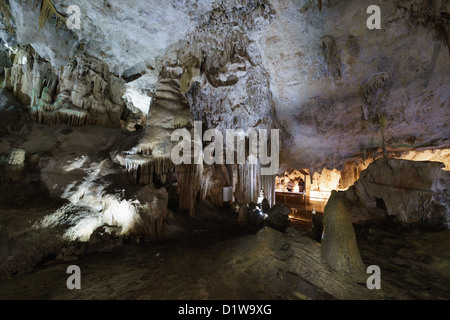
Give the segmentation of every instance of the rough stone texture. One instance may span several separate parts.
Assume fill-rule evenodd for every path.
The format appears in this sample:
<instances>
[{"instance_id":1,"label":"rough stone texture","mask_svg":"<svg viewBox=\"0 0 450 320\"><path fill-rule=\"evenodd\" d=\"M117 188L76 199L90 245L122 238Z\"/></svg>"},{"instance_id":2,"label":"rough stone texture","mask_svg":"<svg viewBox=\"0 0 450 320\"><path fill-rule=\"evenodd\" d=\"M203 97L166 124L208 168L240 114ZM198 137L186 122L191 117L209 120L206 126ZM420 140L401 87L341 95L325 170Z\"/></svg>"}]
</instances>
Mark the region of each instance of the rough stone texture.
<instances>
[{"instance_id":1,"label":"rough stone texture","mask_svg":"<svg viewBox=\"0 0 450 320\"><path fill-rule=\"evenodd\" d=\"M382 144L390 154L406 150L447 148L449 134L448 51L442 37L448 29L448 1L432 1L429 8L414 0L405 0L382 3L383 30L369 30L366 26L368 0L353 4L343 1L326 1L321 11L312 1L186 1L145 3L140 1L99 3L77 0L72 2L58 1L54 8L63 14L69 4L80 6L82 29L70 30L64 25L57 29L53 19L39 29L39 8L25 1L14 1L2 7L2 40L11 48L12 68L5 67L5 85L21 101L32 108L34 120L52 124L64 122L72 125L97 124L146 129L139 145L135 145L118 161L127 168L138 184L149 184L155 175L162 184L177 171L168 159L172 145L168 140L174 128L184 127L189 130L193 120L202 120L205 128L216 127L220 129L282 128L282 167L310 168L311 175L328 168L324 176L333 180L333 186L324 186L328 192L339 183L337 169L343 169L344 177L338 187L346 188L366 164L353 171L344 167L349 159L366 159L368 154L377 155ZM246 163L230 168L230 179L236 197L241 204L256 201L262 188L269 201L273 204L273 180L263 181L259 174L259 166ZM197 188L202 178L200 170L195 169L180 190L194 181ZM189 194L184 206L191 212L196 194Z\"/></svg>"},{"instance_id":2,"label":"rough stone texture","mask_svg":"<svg viewBox=\"0 0 450 320\"><path fill-rule=\"evenodd\" d=\"M304 168L315 167L318 172L325 163L330 169L342 167L343 160L381 146L381 134L376 120L370 115L377 111L364 101L361 90L366 81L382 71L390 75L391 87L384 100L387 116L386 142L388 150L404 146L413 147L439 145L448 147L449 128L446 124L449 116L448 109L448 73L442 71L449 68L448 50L443 42L437 40L435 29L428 25L409 25L410 10L400 6L394 1L380 3L382 14L382 29L376 32L366 28L366 8L373 3L369 1L348 2L344 1L333 1L319 13L316 7L304 8L305 0L294 3L273 1L272 5L276 13L274 23L270 24L258 40L263 56L264 66L272 78L272 89L278 119L292 136L281 159L287 168L296 167ZM336 54L340 59L340 77L332 73L320 51L320 39L324 36L332 36L335 40ZM439 12L448 12L447 3L434 1L443 5Z\"/></svg>"},{"instance_id":3,"label":"rough stone texture","mask_svg":"<svg viewBox=\"0 0 450 320\"><path fill-rule=\"evenodd\" d=\"M400 160L396 159L378 159L362 172L360 178L351 189L345 192L346 197L356 206L352 209L357 219L359 210L362 214L366 211L370 213L382 209L386 210L386 214L396 217L399 222L405 224L414 224L426 227L441 228L448 228L450 210L449 203L449 191L450 172L443 170L444 164L437 162Z\"/></svg>"},{"instance_id":4,"label":"rough stone texture","mask_svg":"<svg viewBox=\"0 0 450 320\"><path fill-rule=\"evenodd\" d=\"M24 166L25 162L25 158L26 154L25 150L21 149L12 149L10 153L8 161L9 165L16 166Z\"/></svg>"},{"instance_id":5,"label":"rough stone texture","mask_svg":"<svg viewBox=\"0 0 450 320\"><path fill-rule=\"evenodd\" d=\"M179 211L182 213L186 213L191 216L195 216L195 211L197 200L197 196L200 191L203 168L203 165L191 164L193 165L182 165L177 167L178 182L177 186L179 197Z\"/></svg>"},{"instance_id":6,"label":"rough stone texture","mask_svg":"<svg viewBox=\"0 0 450 320\"><path fill-rule=\"evenodd\" d=\"M153 237L161 236L163 233L163 225L167 215L168 200L169 200L168 194L165 188L161 188L157 191L149 186L145 186L138 192L137 197L140 203L138 207L140 216L143 222L139 225L135 227L135 232L133 233L139 234L139 233ZM140 233L139 230L143 230Z\"/></svg>"},{"instance_id":7,"label":"rough stone texture","mask_svg":"<svg viewBox=\"0 0 450 320\"><path fill-rule=\"evenodd\" d=\"M202 200L212 205L220 207L223 206L223 188L231 185L230 176L226 165L212 165L210 166L204 166L203 176L202 187L200 195Z\"/></svg>"},{"instance_id":8,"label":"rough stone texture","mask_svg":"<svg viewBox=\"0 0 450 320\"><path fill-rule=\"evenodd\" d=\"M0 111L2 115L0 122L0 132L3 136L2 141L8 133L18 132L22 129L25 124L27 117L27 111L25 107L18 101L15 98L11 93L3 89L4 90L0 90Z\"/></svg>"},{"instance_id":9,"label":"rough stone texture","mask_svg":"<svg viewBox=\"0 0 450 320\"><path fill-rule=\"evenodd\" d=\"M369 158L379 158L381 146L385 155L396 156L398 152L441 150L445 159L450 137L449 114L448 1L395 0L382 2L382 30L368 30L366 9L373 1L320 1L323 5L320 11L316 1L243 0L109 1L54 1L56 10L64 14L68 5L77 5L81 10L81 29L72 31L62 25L59 29L52 18L40 29L38 1L17 0L1 3L0 37L8 50L8 56L2 54L5 88L30 109L32 119L52 126L27 122L22 109L3 104L5 94L1 92L0 164L6 163L11 149L22 148L27 154L27 180L42 186L53 196L69 202L13 225L18 233L0 232L4 244L13 241L16 248L29 248L28 261L20 256L11 256L7 245L2 265L16 273L37 262L64 238L85 240L103 224L114 224L124 235L135 230L151 235L160 235L167 194L152 189L151 184L166 185L178 180L180 210L193 215L198 194L204 181L204 199L217 204L222 181L213 173L191 165L175 167L169 157L171 148L170 133L181 126L189 131L194 120L201 120L206 128L217 127L221 129L278 128L282 130L282 168L308 168L311 175L323 174L316 180L319 189L345 188L361 178L345 195L359 218L367 213L359 205L396 216L402 222L440 227L449 221L448 175L436 164L406 164L392 160L379 160L363 172ZM325 284L330 293L339 298L369 298L377 295L355 282L350 282L321 262L319 245L307 238L289 240L269 228L258 235L260 253L251 247L243 258L262 257L255 269L263 270L267 264L277 267L279 261L288 261L288 272L296 273L318 286ZM260 177L260 166L247 163L228 167L230 183L240 204L256 201L261 192L273 204L274 179ZM95 124L141 130L135 134L95 127L67 128L60 123L76 126ZM331 254L327 261L346 269L346 262ZM9 199L2 193L2 198L18 204L29 201L26 196ZM251 210L252 223L260 224L261 218L257 210ZM48 231L60 228L56 242ZM325 237L334 230L325 220ZM325 243L322 252L328 253L333 244ZM245 206L241 206L241 221L246 219ZM35 244L42 239L46 246L39 250ZM346 166L350 159L361 161L354 166ZM348 219L338 219L349 231ZM340 201L334 210L343 213ZM425 160L436 159L435 154L427 155ZM409 255L397 248L399 257ZM67 257L71 260L73 249L67 250ZM395 259L395 263L406 265L403 260ZM23 216L17 211L6 214ZM415 153L407 157L418 160Z\"/></svg>"},{"instance_id":10,"label":"rough stone texture","mask_svg":"<svg viewBox=\"0 0 450 320\"><path fill-rule=\"evenodd\" d=\"M358 283L365 282L365 276L358 273L347 273L333 269L328 263L325 263L321 257L321 244L319 244L309 237L295 234L296 233L285 235L269 227L258 232L254 246L253 251L247 255L250 258L248 263L252 263L255 259L262 258L266 267L262 268L270 268L278 264L283 261L283 269L298 275L310 283L324 289L326 292L339 299L383 299L383 297L398 295L398 292L388 284L383 287L381 291L375 290L367 290L366 286ZM265 255L269 253L270 258Z\"/></svg>"},{"instance_id":11,"label":"rough stone texture","mask_svg":"<svg viewBox=\"0 0 450 320\"><path fill-rule=\"evenodd\" d=\"M271 209L270 204L268 199L264 198L262 201L261 205L261 209L263 213L268 213L270 209Z\"/></svg>"},{"instance_id":12,"label":"rough stone texture","mask_svg":"<svg viewBox=\"0 0 450 320\"><path fill-rule=\"evenodd\" d=\"M333 191L331 196L325 208L323 225L324 229L323 239L321 243L321 256L330 266L336 270L348 273L363 273L364 265L359 252L353 227L349 217L348 210L345 204L344 199L338 192Z\"/></svg>"},{"instance_id":13,"label":"rough stone texture","mask_svg":"<svg viewBox=\"0 0 450 320\"><path fill-rule=\"evenodd\" d=\"M119 78L110 72L106 64L95 58L83 55L79 55L62 67L56 69L49 63L44 61L31 49L20 49L15 55L13 66L5 75L5 88L10 89L21 102L30 107L31 117L36 121L50 124L65 123L75 126L90 124L96 124L120 127L122 114L127 105L122 97L125 91L125 81Z\"/></svg>"},{"instance_id":14,"label":"rough stone texture","mask_svg":"<svg viewBox=\"0 0 450 320\"><path fill-rule=\"evenodd\" d=\"M266 224L270 227L281 232L285 232L289 222L289 212L290 214L291 210L289 207L284 204L275 204L267 213L268 217L266 220Z\"/></svg>"},{"instance_id":15,"label":"rough stone texture","mask_svg":"<svg viewBox=\"0 0 450 320\"><path fill-rule=\"evenodd\" d=\"M431 1L428 7L416 0L391 1L382 4L382 30L370 30L366 27L368 0L351 3L344 1L325 1L321 11L313 1L302 0L297 2L240 0L236 1L186 1L145 3L141 1L94 3L84 0L58 1L54 7L63 14L68 5L78 5L81 10L81 30L69 30L64 25L57 29L54 20L49 20L41 31L38 27L39 9L17 0L2 9L4 28L1 32L2 39L19 51L29 44L40 58L34 63L42 75L52 68L53 75L47 77L48 83L55 84L54 77L63 80L59 71L81 57L96 57L115 78L125 82L123 88L115 87L114 93L126 100L124 126L141 127L154 104L153 95L158 92L166 71L173 67L179 71L179 84L176 92L165 91L166 97L185 95L194 119L203 121L205 126L222 129L282 128L282 148L281 161L283 169L296 168L311 168L311 173L343 168L349 159L365 159L368 153L380 154L382 145L390 155L400 150L448 148L449 123L449 74L445 71L450 67L445 37L448 32L448 1ZM55 101L65 101L67 95L62 91L59 97L51 87L53 104L40 96L44 86L41 82L35 102L46 108L55 108ZM74 92L77 107L81 95L89 91L89 81ZM94 94L105 85L94 76ZM118 119L107 103L100 100L114 121ZM54 119L78 123L85 115L77 114L75 119ZM97 110L97 99L88 96L87 103ZM18 79L18 87L34 82L25 78ZM159 122L154 115L149 124ZM162 136L159 131L151 136ZM12 34L3 30L14 30ZM257 199L247 198L246 202Z\"/></svg>"}]
</instances>

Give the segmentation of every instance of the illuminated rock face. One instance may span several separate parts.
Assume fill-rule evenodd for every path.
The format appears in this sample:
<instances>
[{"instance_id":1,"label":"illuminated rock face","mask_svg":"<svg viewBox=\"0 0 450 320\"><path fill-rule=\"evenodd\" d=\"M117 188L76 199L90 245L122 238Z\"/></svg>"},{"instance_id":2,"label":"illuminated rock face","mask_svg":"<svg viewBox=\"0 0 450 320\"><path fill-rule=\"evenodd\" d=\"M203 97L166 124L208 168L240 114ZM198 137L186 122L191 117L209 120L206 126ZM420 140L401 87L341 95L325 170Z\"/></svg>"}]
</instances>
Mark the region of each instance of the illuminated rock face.
<instances>
[{"instance_id":1,"label":"illuminated rock face","mask_svg":"<svg viewBox=\"0 0 450 320\"><path fill-rule=\"evenodd\" d=\"M257 199L262 188L266 198L273 204L274 180L259 176L258 169L249 164L224 166L220 168L177 167L170 160L171 134L176 127L191 130L193 121L202 121L203 128L234 129L276 128L281 130L281 171L307 168L314 180L308 188L327 198L332 190L348 188L358 179L370 162L380 157L383 139L390 157L403 157L402 152L411 152L406 159L448 161L448 153L438 149L449 148L449 60L446 44L435 36L436 28L449 28L436 24L449 9L435 0L432 12L418 5L416 0L392 1L382 5L382 30L369 30L366 25L368 0L360 1L356 4L343 1L324 1L320 11L314 1L243 0L233 1L123 1L94 2L85 0L55 2L55 9L64 14L68 5L77 5L81 11L81 30L70 30L64 25L57 29L54 20L49 20L43 28L39 28L39 8L27 5L22 1L11 1L9 7L2 8L3 21L0 36L13 50L11 65L5 64L5 88L26 106L33 121L50 125L65 124L75 127L90 125L141 130L141 134L120 150L99 149L111 153L108 159L129 173L135 186L141 187L158 183L163 185L175 176L181 182L177 185L182 210L193 215L197 193L201 191L201 200L220 206L222 187L231 186L236 200L244 205ZM1 141L2 153L6 154L23 142L28 158L39 152L47 152L64 139L56 128L54 142L50 137L40 140L38 126L30 125L31 134L21 142ZM18 109L12 117L21 119L8 124L10 131L19 131L26 121ZM405 221L412 220L409 206L401 210L388 209ZM425 151L425 158L414 153L419 149ZM42 141L45 148L35 145L33 141ZM42 169L52 172L53 168L43 165ZM15 30L11 35L6 32L9 27ZM47 183L51 193L54 184ZM99 134L99 141L108 140Z\"/></svg>"},{"instance_id":2,"label":"illuminated rock face","mask_svg":"<svg viewBox=\"0 0 450 320\"><path fill-rule=\"evenodd\" d=\"M121 127L121 116L127 105L122 96L125 91L125 81L117 77L109 71L107 66L97 59L80 55L69 64L56 71L51 65L33 56L32 51L22 49L17 54L12 69L6 73L5 85L7 89L12 90L15 96L24 104L30 107L31 118L35 121L47 124L59 124L63 123L75 126L94 124L116 127Z\"/></svg>"},{"instance_id":3,"label":"illuminated rock face","mask_svg":"<svg viewBox=\"0 0 450 320\"><path fill-rule=\"evenodd\" d=\"M448 171L443 170L444 164L436 162L422 162L392 159L379 159L373 163L362 173L360 178L349 190L345 192L346 196L354 205L353 212L360 210L371 212L381 209L386 210L386 214L396 217L400 223L416 225L439 229L444 229L448 228L450 213L449 197L450 175ZM362 217L362 213L358 214L354 217Z\"/></svg>"},{"instance_id":4,"label":"illuminated rock face","mask_svg":"<svg viewBox=\"0 0 450 320\"><path fill-rule=\"evenodd\" d=\"M174 64L181 68L181 93L185 94L195 120L202 120L207 127L238 128L276 127L284 130L281 160L285 168L311 168L317 172L342 168L348 159L380 151L382 140L379 118L384 116L386 126L383 130L388 153L404 148L438 148L448 146L448 128L449 75L446 71L450 66L446 44L436 38L436 31L449 29L443 17L448 10L446 2L433 1L432 9L426 8L414 0L392 1L381 6L382 30L369 30L366 25L368 0L350 4L344 1L324 1L321 12L313 1L286 2L282 1L185 1L148 3L143 1L96 3L84 0L55 2L55 9L64 14L69 4L79 6L81 13L81 30L70 30L64 25L58 30L51 20L39 31L38 23L39 9L16 2L11 3L7 12L11 27L17 29L15 38L3 31L2 38L13 44L31 45L39 56L57 70L84 55L97 58L120 83L122 76L127 82L123 93L122 85L105 80L110 87L111 103L100 99L102 107L98 107L96 92L105 85L94 76L93 99L88 92L90 84L78 84L70 95L75 106L91 106L99 119L98 123L117 122L118 109L124 102L117 98L126 95L128 110L133 110L132 123L144 124L151 94L156 92L162 69ZM87 115L69 111L57 116L51 115L52 122L65 121L75 124L92 123L83 120ZM33 101L31 79L17 79L14 83L29 84L28 99ZM50 86L54 101L65 101L64 93L59 97ZM35 102L43 103L40 92L47 85L41 84ZM42 121L46 117L38 113L35 118Z\"/></svg>"}]
</instances>

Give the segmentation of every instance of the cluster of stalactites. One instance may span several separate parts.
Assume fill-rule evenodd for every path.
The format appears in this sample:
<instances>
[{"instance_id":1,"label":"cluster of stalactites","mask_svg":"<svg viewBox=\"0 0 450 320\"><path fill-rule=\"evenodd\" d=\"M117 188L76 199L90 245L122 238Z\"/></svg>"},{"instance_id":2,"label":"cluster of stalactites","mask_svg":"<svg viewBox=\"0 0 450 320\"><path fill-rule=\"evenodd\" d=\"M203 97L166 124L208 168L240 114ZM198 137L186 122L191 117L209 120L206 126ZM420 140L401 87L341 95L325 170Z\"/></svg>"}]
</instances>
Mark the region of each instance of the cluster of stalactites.
<instances>
[{"instance_id":1,"label":"cluster of stalactites","mask_svg":"<svg viewBox=\"0 0 450 320\"><path fill-rule=\"evenodd\" d=\"M128 174L137 185L149 185L155 182L155 177L162 184L166 183L167 178L168 174L174 173L176 168L170 158L156 157L152 157L148 159L136 158L138 159L125 159L124 165Z\"/></svg>"}]
</instances>

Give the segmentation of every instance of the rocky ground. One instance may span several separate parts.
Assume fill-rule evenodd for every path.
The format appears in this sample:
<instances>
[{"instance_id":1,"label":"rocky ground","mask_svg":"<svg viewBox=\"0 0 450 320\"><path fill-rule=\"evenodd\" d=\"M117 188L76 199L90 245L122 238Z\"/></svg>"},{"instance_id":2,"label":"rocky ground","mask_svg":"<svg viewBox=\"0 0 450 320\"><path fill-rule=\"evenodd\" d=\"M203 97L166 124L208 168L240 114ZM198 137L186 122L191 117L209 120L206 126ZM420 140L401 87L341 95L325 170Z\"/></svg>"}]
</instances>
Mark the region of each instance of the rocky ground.
<instances>
[{"instance_id":1,"label":"rocky ground","mask_svg":"<svg viewBox=\"0 0 450 320\"><path fill-rule=\"evenodd\" d=\"M426 232L422 230L398 227L391 225L385 226L355 226L359 249L364 262L368 265L379 265L382 272L382 281L390 284L402 290L409 299L450 299L450 289L448 285L450 281L449 267L450 263L450 230L439 232Z\"/></svg>"},{"instance_id":2,"label":"rocky ground","mask_svg":"<svg viewBox=\"0 0 450 320\"><path fill-rule=\"evenodd\" d=\"M320 261L320 244L312 240L309 232L292 226L283 234L269 228L259 230L237 226L237 218L227 208L221 209L200 206L194 219L172 215L165 227L173 231L170 238L150 241L144 238L120 237L99 237L91 244L73 243L53 247L53 255L42 255L36 267L31 270L20 272L9 279L0 282L0 298L6 299L333 299L449 299L448 276L450 232L426 233L415 230L401 230L382 226L356 227L357 240L364 263L380 265L382 273L382 288L379 292L367 290L364 279L336 273ZM74 263L81 268L81 290L68 290L66 286L66 268ZM34 245L39 251L39 245L34 241Z\"/></svg>"},{"instance_id":3,"label":"rocky ground","mask_svg":"<svg viewBox=\"0 0 450 320\"><path fill-rule=\"evenodd\" d=\"M244 252L249 249L248 244L255 240L254 230L237 226L237 217L231 216L228 210L214 211L203 207L196 219L179 217L175 220L169 221L166 227L175 230L181 224L186 229L173 238L149 242L148 239L122 238L103 239L95 244L71 244L61 249L62 256L41 262L38 267L30 271L21 273L0 284L0 298L5 299L295 299L298 295L297 291L302 291L301 297L309 297L313 299L329 297L327 294L304 281L295 281L296 285L292 286L292 278L299 278L294 275L274 274L269 282L262 277L268 273L239 267L245 265ZM82 273L82 291L69 291L66 286L66 268L73 263L81 267Z\"/></svg>"}]
</instances>

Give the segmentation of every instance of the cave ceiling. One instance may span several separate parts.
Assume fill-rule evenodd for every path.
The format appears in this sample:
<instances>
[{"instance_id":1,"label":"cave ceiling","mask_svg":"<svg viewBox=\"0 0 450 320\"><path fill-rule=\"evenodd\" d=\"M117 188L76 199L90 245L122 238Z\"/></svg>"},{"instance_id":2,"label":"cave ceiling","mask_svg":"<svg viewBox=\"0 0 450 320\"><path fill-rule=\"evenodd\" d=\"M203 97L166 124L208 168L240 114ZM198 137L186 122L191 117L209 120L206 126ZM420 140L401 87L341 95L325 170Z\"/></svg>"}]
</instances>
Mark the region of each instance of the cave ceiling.
<instances>
[{"instance_id":1,"label":"cave ceiling","mask_svg":"<svg viewBox=\"0 0 450 320\"><path fill-rule=\"evenodd\" d=\"M9 47L30 46L56 70L69 64L79 55L91 56L103 61L116 76L125 79L124 98L145 114L149 112L147 98L156 94L162 71L169 67L181 69L181 92L189 103L194 119L203 121L204 127L221 129L276 128L282 131L281 163L284 168L340 168L346 160L355 157L366 157L381 147L380 119L384 119L386 144L389 151L445 148L449 146L450 63L448 41L450 1L433 1L405 0L384 1L381 5L381 29L370 30L366 23L369 16L366 11L373 1L317 1L238 0L214 1L180 0L124 1L52 0L55 10L68 18L67 8L74 5L80 9L80 29L70 29L53 16L43 26L39 24L41 2L9 0L2 5L3 25L0 36Z\"/></svg>"}]
</instances>

